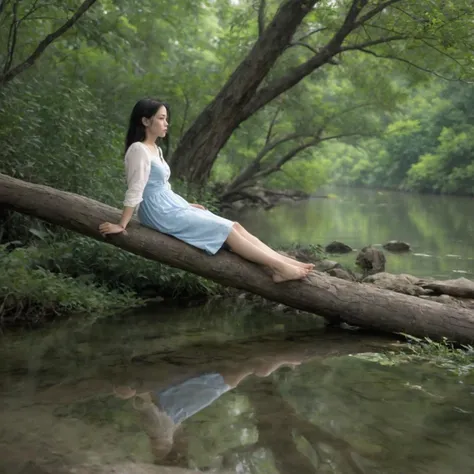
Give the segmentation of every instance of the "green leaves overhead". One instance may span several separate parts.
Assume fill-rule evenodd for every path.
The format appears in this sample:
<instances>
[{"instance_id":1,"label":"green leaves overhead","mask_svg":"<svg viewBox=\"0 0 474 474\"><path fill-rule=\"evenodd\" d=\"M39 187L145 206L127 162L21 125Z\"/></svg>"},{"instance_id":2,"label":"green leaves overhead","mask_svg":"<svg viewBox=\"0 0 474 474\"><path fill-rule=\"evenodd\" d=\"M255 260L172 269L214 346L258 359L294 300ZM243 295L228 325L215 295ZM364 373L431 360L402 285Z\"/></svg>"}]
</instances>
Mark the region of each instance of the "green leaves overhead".
<instances>
[{"instance_id":1,"label":"green leaves overhead","mask_svg":"<svg viewBox=\"0 0 474 474\"><path fill-rule=\"evenodd\" d=\"M172 106L171 151L180 149L171 162L185 161L185 171L203 162L200 150L209 145L208 164L215 180L228 185L255 161L267 145L296 134L293 140L285 140L259 159L259 174L252 182L293 187L290 175L310 174L328 177L332 170L320 168L330 154L360 147L348 156L337 156L346 164L333 174L343 180L361 180L366 183L383 179L388 185L422 189L423 165L410 169L419 162L434 164L432 158L420 159L424 155L458 157L442 172L468 173L469 132L459 125L469 119L468 97L459 97L456 81L443 98L438 97L444 86L430 86L435 77L469 80L473 77L471 20L474 9L471 0L414 2L410 0L307 0L308 12L281 55L255 91L243 95L242 104L232 104L233 94L226 96L210 126L225 122L227 136L218 142L208 129L191 128L210 111L206 109L264 32L287 1L267 0L217 0L168 2L163 0L102 0L92 5L72 26L46 48L33 66L2 87L0 102L0 133L5 152L0 167L4 172L66 188L118 203L123 192L122 171L123 135L130 109L138 98L150 96L166 99ZM83 5L83 1L5 0L0 9L0 74L23 63L46 37L63 24ZM196 133L205 144L191 142L184 139L187 129ZM458 177L448 186L433 189L455 190ZM300 147L298 152L282 164L283 158ZM349 175L340 174L353 162ZM287 84L276 92L275 85ZM235 81L245 78L245 70Z\"/></svg>"}]
</instances>

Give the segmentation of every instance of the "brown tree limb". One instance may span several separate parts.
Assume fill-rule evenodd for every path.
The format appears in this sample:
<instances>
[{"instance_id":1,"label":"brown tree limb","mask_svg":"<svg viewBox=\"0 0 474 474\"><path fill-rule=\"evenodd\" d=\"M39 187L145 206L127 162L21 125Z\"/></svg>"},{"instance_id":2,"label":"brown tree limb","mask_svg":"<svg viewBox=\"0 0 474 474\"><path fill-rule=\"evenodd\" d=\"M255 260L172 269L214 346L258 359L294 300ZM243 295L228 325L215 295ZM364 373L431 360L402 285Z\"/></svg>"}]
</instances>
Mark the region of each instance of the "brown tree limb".
<instances>
[{"instance_id":1,"label":"brown tree limb","mask_svg":"<svg viewBox=\"0 0 474 474\"><path fill-rule=\"evenodd\" d=\"M98 0L85 0L76 11L73 16L60 27L52 33L45 37L38 45L31 55L26 60L19 64L17 66L6 71L0 75L0 87L3 86L15 77L29 68L35 63L38 58L42 55L49 45L71 28Z\"/></svg>"}]
</instances>

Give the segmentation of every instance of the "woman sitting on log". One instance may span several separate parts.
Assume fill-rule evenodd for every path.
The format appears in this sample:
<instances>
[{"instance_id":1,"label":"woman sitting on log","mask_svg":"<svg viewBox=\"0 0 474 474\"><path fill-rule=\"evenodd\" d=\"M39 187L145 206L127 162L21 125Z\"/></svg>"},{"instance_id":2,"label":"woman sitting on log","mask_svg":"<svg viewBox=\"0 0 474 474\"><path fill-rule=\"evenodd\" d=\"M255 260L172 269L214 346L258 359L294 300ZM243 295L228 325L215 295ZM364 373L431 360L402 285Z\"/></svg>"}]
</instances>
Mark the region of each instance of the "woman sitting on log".
<instances>
[{"instance_id":1,"label":"woman sitting on log","mask_svg":"<svg viewBox=\"0 0 474 474\"><path fill-rule=\"evenodd\" d=\"M214 255L225 243L233 252L250 261L266 266L271 270L273 281L277 283L292 280L304 279L314 266L280 255L244 229L241 225L211 213L199 204L191 204L172 191L169 181L170 169L163 156L162 150L156 143L158 139L162 139L167 135L170 113L169 106L163 102L150 99L142 99L136 103L131 114L125 148L125 165L128 189L125 196L123 212L119 223L102 223L99 227L100 232L104 235L124 232L137 206L139 220L141 224L167 234Z\"/></svg>"}]
</instances>

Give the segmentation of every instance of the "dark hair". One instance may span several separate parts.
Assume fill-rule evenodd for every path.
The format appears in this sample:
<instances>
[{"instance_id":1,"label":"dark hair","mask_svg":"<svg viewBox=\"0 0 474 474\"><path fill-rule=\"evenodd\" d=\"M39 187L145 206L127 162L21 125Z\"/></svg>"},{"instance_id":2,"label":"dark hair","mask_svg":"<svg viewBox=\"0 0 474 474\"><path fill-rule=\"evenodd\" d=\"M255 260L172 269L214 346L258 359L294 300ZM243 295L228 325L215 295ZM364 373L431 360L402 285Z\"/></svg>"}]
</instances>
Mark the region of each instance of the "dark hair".
<instances>
[{"instance_id":1,"label":"dark hair","mask_svg":"<svg viewBox=\"0 0 474 474\"><path fill-rule=\"evenodd\" d=\"M171 116L170 108L168 104L160 100L157 100L145 98L138 101L135 105L130 116L129 125L125 142L125 153L131 144L138 141L143 141L146 137L145 127L142 120L143 117L150 118L157 113L160 107L164 106L166 108L168 117L167 118L168 123L170 122ZM169 147L169 134L167 134L163 141L165 145L165 157Z\"/></svg>"}]
</instances>

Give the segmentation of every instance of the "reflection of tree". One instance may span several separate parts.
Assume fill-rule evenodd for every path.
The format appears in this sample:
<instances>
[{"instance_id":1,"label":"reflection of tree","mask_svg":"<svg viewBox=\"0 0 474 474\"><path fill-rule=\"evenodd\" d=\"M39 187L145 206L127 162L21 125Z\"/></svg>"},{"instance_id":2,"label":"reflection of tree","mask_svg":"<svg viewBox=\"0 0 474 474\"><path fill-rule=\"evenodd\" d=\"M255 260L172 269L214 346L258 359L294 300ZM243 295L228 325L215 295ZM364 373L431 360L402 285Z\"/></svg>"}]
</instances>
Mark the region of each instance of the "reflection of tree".
<instances>
[{"instance_id":1,"label":"reflection of tree","mask_svg":"<svg viewBox=\"0 0 474 474\"><path fill-rule=\"evenodd\" d=\"M231 464L233 456L248 455L262 449L270 450L273 456L275 466L281 474L313 474L322 471L326 463L322 461L328 456L323 452L322 445L330 446L331 450L337 452L341 458L339 469L346 474L364 474L363 469L357 465L352 456L354 449L347 441L339 438L317 426L301 416L280 394L274 382L270 379L265 379L261 384L262 393L251 389L247 394L254 410L258 432L258 442L250 446L240 447L224 454L225 464ZM308 456L299 446L302 440L306 440L314 452L314 456ZM331 458L330 463L334 464L335 460Z\"/></svg>"}]
</instances>

